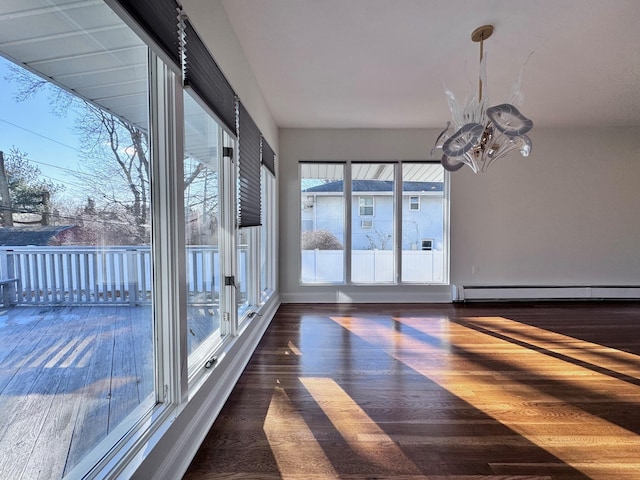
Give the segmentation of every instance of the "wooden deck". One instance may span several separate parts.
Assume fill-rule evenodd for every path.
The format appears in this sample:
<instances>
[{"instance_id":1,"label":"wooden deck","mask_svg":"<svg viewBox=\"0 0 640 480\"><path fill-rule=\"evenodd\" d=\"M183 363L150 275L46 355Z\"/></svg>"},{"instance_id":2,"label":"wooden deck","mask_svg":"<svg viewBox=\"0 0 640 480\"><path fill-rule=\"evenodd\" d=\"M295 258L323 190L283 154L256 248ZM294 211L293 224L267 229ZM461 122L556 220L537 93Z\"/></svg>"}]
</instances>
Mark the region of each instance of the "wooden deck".
<instances>
[{"instance_id":1,"label":"wooden deck","mask_svg":"<svg viewBox=\"0 0 640 480\"><path fill-rule=\"evenodd\" d=\"M183 480L229 479L294 480L324 479L485 480L639 480L640 472L640 304L575 304L525 305L282 305Z\"/></svg>"},{"instance_id":2,"label":"wooden deck","mask_svg":"<svg viewBox=\"0 0 640 480\"><path fill-rule=\"evenodd\" d=\"M0 308L0 479L59 479L133 410L143 404L153 405L154 393L152 326L150 306L63 306ZM189 341L195 345L208 333L204 322L190 322Z\"/></svg>"}]
</instances>

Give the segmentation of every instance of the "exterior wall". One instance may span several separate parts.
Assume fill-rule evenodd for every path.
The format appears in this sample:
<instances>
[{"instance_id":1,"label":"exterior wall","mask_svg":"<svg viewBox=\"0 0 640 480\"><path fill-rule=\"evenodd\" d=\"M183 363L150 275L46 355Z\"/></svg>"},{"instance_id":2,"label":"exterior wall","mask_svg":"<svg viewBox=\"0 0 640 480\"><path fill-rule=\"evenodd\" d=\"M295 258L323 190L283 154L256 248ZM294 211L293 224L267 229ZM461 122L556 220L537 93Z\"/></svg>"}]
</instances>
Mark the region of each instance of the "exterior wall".
<instances>
[{"instance_id":1,"label":"exterior wall","mask_svg":"<svg viewBox=\"0 0 640 480\"><path fill-rule=\"evenodd\" d=\"M353 192L352 199L352 219L351 223L352 229L352 250L393 250L394 225L393 198L391 193L385 194L373 194L369 192ZM373 216L360 216L359 201L360 197L373 197L374 201ZM361 228L361 220L372 220L374 225L370 228Z\"/></svg>"},{"instance_id":2,"label":"exterior wall","mask_svg":"<svg viewBox=\"0 0 640 480\"><path fill-rule=\"evenodd\" d=\"M420 211L410 210L410 196L416 196L413 194L403 195L403 233L402 246L403 250L420 250L422 240L433 239L433 250L443 251L444 247L444 242L443 233L444 229L443 220L443 194L438 195L418 195L420 198Z\"/></svg>"},{"instance_id":3,"label":"exterior wall","mask_svg":"<svg viewBox=\"0 0 640 480\"><path fill-rule=\"evenodd\" d=\"M343 246L345 241L344 234L344 208L341 196L335 195L314 195L315 199L311 208L303 208L301 216L303 231L314 230L325 230L333 234ZM310 194L303 193L303 198Z\"/></svg>"},{"instance_id":4,"label":"exterior wall","mask_svg":"<svg viewBox=\"0 0 640 480\"><path fill-rule=\"evenodd\" d=\"M377 194L354 192L352 200L352 250L364 250L376 248L390 250L393 242L388 242L384 249L381 238L393 233L393 197L389 194ZM433 240L433 249L442 251L444 246L442 214L443 204L442 195L425 195L420 192L413 192L403 195L403 227L402 250L420 250L422 240L429 239ZM303 231L314 230L325 230L331 233L344 245L344 222L341 196L328 194L315 194L302 192L301 226ZM359 196L374 196L374 216L361 216L359 210ZM410 196L418 196L420 200L420 210L410 210ZM361 220L373 220L373 228L363 228ZM314 196L313 207L308 206L307 196Z\"/></svg>"}]
</instances>

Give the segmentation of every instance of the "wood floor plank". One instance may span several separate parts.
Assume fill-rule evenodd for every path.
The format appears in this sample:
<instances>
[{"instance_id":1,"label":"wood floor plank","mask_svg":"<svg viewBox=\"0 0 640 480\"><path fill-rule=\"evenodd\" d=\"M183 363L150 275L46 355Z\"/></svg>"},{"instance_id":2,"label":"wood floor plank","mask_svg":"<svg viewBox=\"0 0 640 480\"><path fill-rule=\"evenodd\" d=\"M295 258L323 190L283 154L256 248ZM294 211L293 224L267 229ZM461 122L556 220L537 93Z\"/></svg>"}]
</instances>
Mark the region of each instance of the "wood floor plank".
<instances>
[{"instance_id":1,"label":"wood floor plank","mask_svg":"<svg viewBox=\"0 0 640 480\"><path fill-rule=\"evenodd\" d=\"M516 480L640 479L640 303L578 303L445 305L373 305L292 304L282 305L183 479L187 480L269 478L413 479Z\"/></svg>"}]
</instances>

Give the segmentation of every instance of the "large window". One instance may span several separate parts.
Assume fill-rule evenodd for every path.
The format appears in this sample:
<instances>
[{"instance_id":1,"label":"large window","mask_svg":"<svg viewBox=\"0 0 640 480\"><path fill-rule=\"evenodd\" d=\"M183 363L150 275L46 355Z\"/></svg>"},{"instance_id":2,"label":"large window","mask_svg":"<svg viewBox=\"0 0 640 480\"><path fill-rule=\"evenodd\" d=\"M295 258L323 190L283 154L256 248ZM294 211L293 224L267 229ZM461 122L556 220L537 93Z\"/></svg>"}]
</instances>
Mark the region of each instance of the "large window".
<instances>
[{"instance_id":1,"label":"large window","mask_svg":"<svg viewBox=\"0 0 640 480\"><path fill-rule=\"evenodd\" d=\"M0 278L12 279L0 310L0 458L0 478L60 478L72 471L102 442L115 442L156 404L153 299L153 271L151 251L151 197L148 65L149 48L102 2L67 2L57 8L48 1L2 3L0 14L20 4L22 15L0 15L0 53L27 63L33 69L57 79L64 89L0 57L0 156L1 221Z\"/></svg>"},{"instance_id":2,"label":"large window","mask_svg":"<svg viewBox=\"0 0 640 480\"><path fill-rule=\"evenodd\" d=\"M190 30L189 69L177 64L180 55L170 47L180 41L174 2L111 2L75 0L0 1L0 249L0 479L109 477L130 461L139 461L157 441L159 428L173 421L216 367L217 356L225 356L224 369L234 361L228 351L243 331L238 325L238 313L244 314L246 326L259 326L261 308L275 288L275 230L274 223L242 229L237 228L234 115L237 97L228 84L220 112L210 105L221 99L219 88L226 80L194 32ZM158 17L144 25L165 26L168 42L162 42L130 16L151 9ZM259 188L269 212L275 209L275 181L270 172Z\"/></svg>"},{"instance_id":3,"label":"large window","mask_svg":"<svg viewBox=\"0 0 640 480\"><path fill-rule=\"evenodd\" d=\"M302 284L345 283L354 284L443 283L447 281L446 268L447 246L446 223L447 211L445 174L440 164L425 162L388 162L380 163L348 162L332 163L300 162L301 220L301 280ZM351 219L346 225L344 218Z\"/></svg>"},{"instance_id":4,"label":"large window","mask_svg":"<svg viewBox=\"0 0 640 480\"><path fill-rule=\"evenodd\" d=\"M352 220L351 225L351 282L360 284L383 283L393 283L395 279L395 265L394 260L395 240L395 165L387 163L376 164L366 163L351 163Z\"/></svg>"},{"instance_id":5,"label":"large window","mask_svg":"<svg viewBox=\"0 0 640 480\"><path fill-rule=\"evenodd\" d=\"M345 237L345 209L344 164L333 164L300 163L301 191L301 283L343 283L345 279L344 251Z\"/></svg>"},{"instance_id":6,"label":"large window","mask_svg":"<svg viewBox=\"0 0 640 480\"><path fill-rule=\"evenodd\" d=\"M405 163L402 166L402 240L401 250L402 262L402 281L414 283L441 283L445 281L445 271L446 233L445 229L446 209L444 175L443 168L439 164Z\"/></svg>"},{"instance_id":7,"label":"large window","mask_svg":"<svg viewBox=\"0 0 640 480\"><path fill-rule=\"evenodd\" d=\"M221 257L219 235L221 228L219 185L219 175L222 149L220 147L222 130L215 120L189 93L184 98L184 112L185 122L184 191L187 294L187 302L189 367L198 366L227 332L222 325L220 311L220 296L225 293L221 286Z\"/></svg>"}]
</instances>

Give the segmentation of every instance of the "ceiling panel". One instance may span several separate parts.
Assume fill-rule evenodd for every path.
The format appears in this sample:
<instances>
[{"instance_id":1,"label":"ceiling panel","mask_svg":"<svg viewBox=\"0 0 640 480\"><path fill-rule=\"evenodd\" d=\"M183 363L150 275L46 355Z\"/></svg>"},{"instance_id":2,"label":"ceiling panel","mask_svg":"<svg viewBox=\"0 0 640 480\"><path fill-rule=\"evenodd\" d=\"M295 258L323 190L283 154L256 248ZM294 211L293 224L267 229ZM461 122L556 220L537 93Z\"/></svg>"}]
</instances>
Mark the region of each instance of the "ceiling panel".
<instances>
[{"instance_id":1,"label":"ceiling panel","mask_svg":"<svg viewBox=\"0 0 640 480\"><path fill-rule=\"evenodd\" d=\"M148 126L147 89L147 48L143 43L102 0L71 0L57 1L54 7L48 0L9 1L0 2L0 53L37 74L137 125L146 130Z\"/></svg>"}]
</instances>

